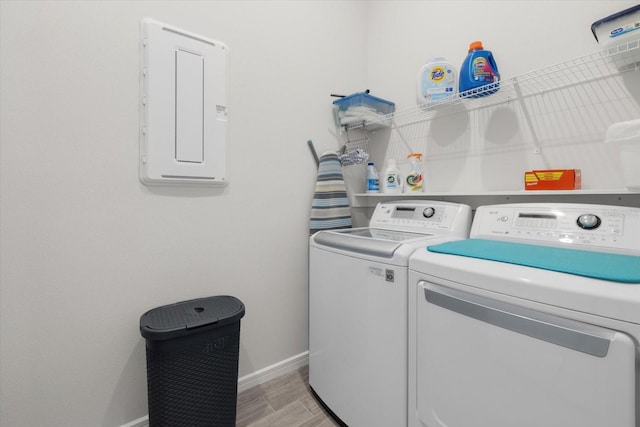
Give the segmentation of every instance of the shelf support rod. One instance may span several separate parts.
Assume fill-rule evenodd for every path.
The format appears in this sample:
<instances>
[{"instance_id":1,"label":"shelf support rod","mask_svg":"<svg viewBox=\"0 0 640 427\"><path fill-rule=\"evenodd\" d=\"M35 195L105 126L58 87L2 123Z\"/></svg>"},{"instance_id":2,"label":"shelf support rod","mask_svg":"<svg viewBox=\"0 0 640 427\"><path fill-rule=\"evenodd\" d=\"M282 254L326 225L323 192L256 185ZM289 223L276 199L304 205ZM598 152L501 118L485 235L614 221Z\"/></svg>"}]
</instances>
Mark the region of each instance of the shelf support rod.
<instances>
[{"instance_id":1,"label":"shelf support rod","mask_svg":"<svg viewBox=\"0 0 640 427\"><path fill-rule=\"evenodd\" d=\"M398 134L398 135L408 151L410 155L413 151L411 147L405 138L400 129L397 125L394 118L392 116L391 120L392 128L395 129Z\"/></svg>"},{"instance_id":2,"label":"shelf support rod","mask_svg":"<svg viewBox=\"0 0 640 427\"><path fill-rule=\"evenodd\" d=\"M308 140L307 143L309 147L316 164L316 166L319 166L319 159L313 143L312 140Z\"/></svg>"},{"instance_id":3,"label":"shelf support rod","mask_svg":"<svg viewBox=\"0 0 640 427\"><path fill-rule=\"evenodd\" d=\"M528 127L533 139L535 145L534 148L534 154L541 154L541 147L534 127L532 123L528 109L524 100L520 85L516 77L513 80L513 86L517 96L516 97L520 103L523 114Z\"/></svg>"}]
</instances>

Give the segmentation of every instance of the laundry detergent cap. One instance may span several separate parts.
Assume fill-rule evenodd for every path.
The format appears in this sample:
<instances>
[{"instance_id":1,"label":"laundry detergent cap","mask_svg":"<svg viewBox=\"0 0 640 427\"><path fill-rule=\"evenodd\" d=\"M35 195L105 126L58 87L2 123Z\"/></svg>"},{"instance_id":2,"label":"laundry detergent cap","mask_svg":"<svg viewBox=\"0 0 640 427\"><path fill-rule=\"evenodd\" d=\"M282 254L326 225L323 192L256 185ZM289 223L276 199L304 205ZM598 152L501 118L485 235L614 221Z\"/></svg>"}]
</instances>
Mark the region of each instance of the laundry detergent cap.
<instances>
[{"instance_id":1,"label":"laundry detergent cap","mask_svg":"<svg viewBox=\"0 0 640 427\"><path fill-rule=\"evenodd\" d=\"M482 41L475 41L471 43L470 44L468 52L470 52L474 50L482 50L483 48L483 46Z\"/></svg>"}]
</instances>

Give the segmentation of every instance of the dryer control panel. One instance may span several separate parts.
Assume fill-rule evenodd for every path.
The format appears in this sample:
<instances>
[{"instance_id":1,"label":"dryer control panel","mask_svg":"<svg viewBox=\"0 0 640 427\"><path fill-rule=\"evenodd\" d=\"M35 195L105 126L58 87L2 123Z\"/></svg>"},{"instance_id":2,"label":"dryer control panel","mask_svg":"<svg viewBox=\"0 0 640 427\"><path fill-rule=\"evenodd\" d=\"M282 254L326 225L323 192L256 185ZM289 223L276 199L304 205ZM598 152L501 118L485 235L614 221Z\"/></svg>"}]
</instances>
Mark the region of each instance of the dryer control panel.
<instances>
[{"instance_id":1,"label":"dryer control panel","mask_svg":"<svg viewBox=\"0 0 640 427\"><path fill-rule=\"evenodd\" d=\"M532 203L483 206L476 210L471 232L471 238L480 238L563 247L571 246L575 249L594 250L606 252L628 253L636 255L640 254L640 208L585 204L553 204Z\"/></svg>"},{"instance_id":2,"label":"dryer control panel","mask_svg":"<svg viewBox=\"0 0 640 427\"><path fill-rule=\"evenodd\" d=\"M438 234L457 235L467 238L472 216L471 208L467 205L437 201L419 200L415 201L382 202L377 205L370 221L369 227L391 230L408 231L422 233L438 232Z\"/></svg>"}]
</instances>

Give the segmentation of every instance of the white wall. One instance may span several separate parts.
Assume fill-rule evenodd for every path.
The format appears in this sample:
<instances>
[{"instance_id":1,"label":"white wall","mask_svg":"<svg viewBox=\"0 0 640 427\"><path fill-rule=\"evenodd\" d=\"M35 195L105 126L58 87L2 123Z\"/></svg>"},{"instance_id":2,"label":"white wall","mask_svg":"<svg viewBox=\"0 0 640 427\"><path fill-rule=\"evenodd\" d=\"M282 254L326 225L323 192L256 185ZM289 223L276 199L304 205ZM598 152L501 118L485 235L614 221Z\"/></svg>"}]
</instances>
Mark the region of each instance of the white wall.
<instances>
[{"instance_id":1,"label":"white wall","mask_svg":"<svg viewBox=\"0 0 640 427\"><path fill-rule=\"evenodd\" d=\"M144 343L138 332L138 316L151 307L186 299L228 293L243 300L247 309L241 332L240 376L245 375L307 350L307 223L316 171L305 141L313 138L319 152L335 148L328 95L370 89L377 95L396 101L400 110L414 104L416 72L432 56L443 55L456 64L462 63L469 42L479 38L495 53L504 78L598 49L588 30L594 20L636 3L631 1L379 1L373 2L327 1L282 2L264 1L137 1L123 2L0 1L0 364L0 426L118 426L146 414ZM231 185L223 192L198 189L150 189L137 182L139 27L142 17L150 17L227 43L231 48L231 129L228 165ZM478 185L480 190L500 179L498 167L488 167ZM509 157L463 165L472 173L482 166L501 166Z\"/></svg>"},{"instance_id":2,"label":"white wall","mask_svg":"<svg viewBox=\"0 0 640 427\"><path fill-rule=\"evenodd\" d=\"M638 3L631 0L608 0L577 2L572 0L424 0L403 2L385 1L370 2L368 9L368 83L371 88L393 97L399 109L415 105L415 89L418 70L431 59L438 56L445 57L459 69L466 55L469 44L475 40L483 40L484 48L492 50L503 78L514 77L539 68L584 55L600 49L589 28L593 22Z\"/></svg>"},{"instance_id":3,"label":"white wall","mask_svg":"<svg viewBox=\"0 0 640 427\"><path fill-rule=\"evenodd\" d=\"M634 1L600 1L538 0L532 1L426 0L422 1L371 1L367 7L368 42L367 85L373 92L396 102L398 111L402 113L416 107L416 77L419 69L433 57L445 57L459 70L471 41L480 40L493 52L503 79L515 77L531 71L592 53L601 49L590 31L591 23L638 3ZM604 144L605 130L612 122L638 118L640 82L637 73L628 73L622 84L635 98L623 114L616 115L609 104L586 105L590 110L570 113L557 110L551 116L537 115L537 136L551 134L552 138L543 141L541 153L536 155L526 121L517 109L517 102L477 112L437 117L421 135L413 135L412 149L427 154L425 187L430 191L477 192L522 190L524 171L532 169L574 168L582 169L583 189L603 189L624 188L618 155L611 145ZM397 134L392 132L386 158L404 159L408 153ZM566 94L553 93L545 99L533 99L541 104L572 104ZM571 128L580 129L585 137L553 141L555 137ZM388 133L380 135L378 143L390 140ZM606 81L603 91L617 90ZM546 82L541 78L540 86L545 87ZM601 88L590 86L587 91Z\"/></svg>"},{"instance_id":4,"label":"white wall","mask_svg":"<svg viewBox=\"0 0 640 427\"><path fill-rule=\"evenodd\" d=\"M147 414L144 342L138 331L139 315L151 308L180 300L222 294L236 295L247 305L241 331L240 377L307 350L308 220L316 172L306 141L313 138L319 152L335 148L329 94L360 89L365 73L365 15L363 2L163 1L98 2L7 1L0 2L1 164L0 263L1 426L118 426ZM230 72L231 125L228 164L229 187L224 190L147 188L138 181L139 28L142 17L149 17L225 42L231 47Z\"/></svg>"}]
</instances>

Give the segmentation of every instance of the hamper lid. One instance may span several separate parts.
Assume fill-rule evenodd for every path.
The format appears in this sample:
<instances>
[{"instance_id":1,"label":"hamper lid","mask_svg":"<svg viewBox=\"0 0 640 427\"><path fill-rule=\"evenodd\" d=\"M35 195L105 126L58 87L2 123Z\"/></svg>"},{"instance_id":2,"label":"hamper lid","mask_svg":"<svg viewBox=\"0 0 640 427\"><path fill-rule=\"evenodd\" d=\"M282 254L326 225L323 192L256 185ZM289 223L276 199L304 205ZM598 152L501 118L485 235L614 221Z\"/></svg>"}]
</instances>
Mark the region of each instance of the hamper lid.
<instances>
[{"instance_id":1,"label":"hamper lid","mask_svg":"<svg viewBox=\"0 0 640 427\"><path fill-rule=\"evenodd\" d=\"M154 340L162 340L202 332L199 328L212 329L237 321L245 315L245 309L243 303L233 296L215 296L190 300L167 305L152 309L143 314L140 319L140 331L143 338Z\"/></svg>"}]
</instances>

